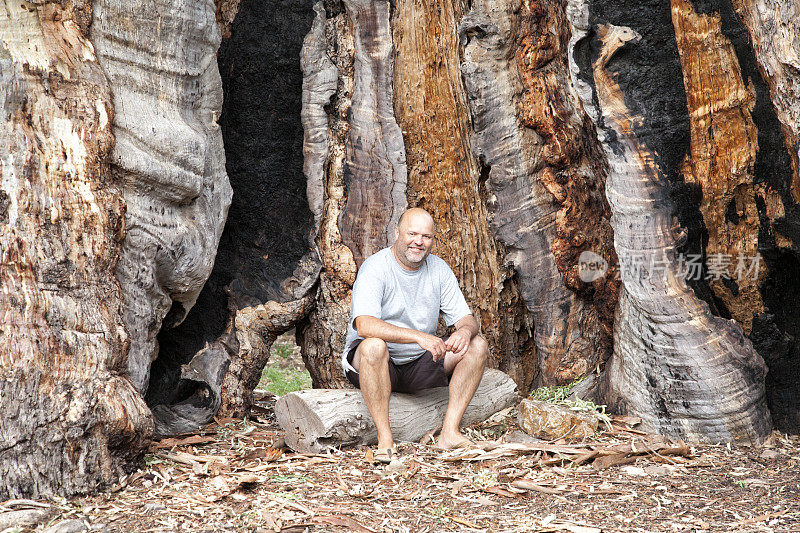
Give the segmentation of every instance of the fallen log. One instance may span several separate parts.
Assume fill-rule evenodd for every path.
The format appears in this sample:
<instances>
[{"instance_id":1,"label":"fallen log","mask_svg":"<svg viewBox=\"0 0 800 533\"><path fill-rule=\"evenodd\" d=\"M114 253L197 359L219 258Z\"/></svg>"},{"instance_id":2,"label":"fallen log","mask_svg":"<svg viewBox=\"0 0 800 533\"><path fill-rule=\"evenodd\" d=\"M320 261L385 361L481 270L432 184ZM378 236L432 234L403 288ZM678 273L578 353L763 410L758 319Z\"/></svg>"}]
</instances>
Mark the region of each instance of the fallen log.
<instances>
[{"instance_id":1,"label":"fallen log","mask_svg":"<svg viewBox=\"0 0 800 533\"><path fill-rule=\"evenodd\" d=\"M360 444L368 445L377 442L377 432L360 391L336 389L313 389L286 394L276 402L275 411L278 423L285 430L285 440L288 447L297 452L320 452L329 448ZM448 389L443 387L428 390L413 395L397 393L392 394L390 400L390 425L396 441L416 441L440 425L448 404ZM499 411L518 402L517 386L509 376L498 370L490 369L485 371L479 386L462 419L462 426L482 421Z\"/></svg>"}]
</instances>

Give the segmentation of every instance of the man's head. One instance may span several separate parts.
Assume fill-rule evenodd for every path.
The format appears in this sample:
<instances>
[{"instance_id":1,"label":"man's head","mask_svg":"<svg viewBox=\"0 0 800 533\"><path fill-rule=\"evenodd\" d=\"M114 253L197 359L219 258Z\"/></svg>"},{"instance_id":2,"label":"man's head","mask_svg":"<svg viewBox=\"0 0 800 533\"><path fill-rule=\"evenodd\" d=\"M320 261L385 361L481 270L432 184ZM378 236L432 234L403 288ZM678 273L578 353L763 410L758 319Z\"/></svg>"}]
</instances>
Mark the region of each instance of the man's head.
<instances>
[{"instance_id":1,"label":"man's head","mask_svg":"<svg viewBox=\"0 0 800 533\"><path fill-rule=\"evenodd\" d=\"M420 208L410 208L402 214L395 229L395 242L392 248L395 257L406 270L418 270L430 253L435 233L435 225L432 217L428 212Z\"/></svg>"}]
</instances>

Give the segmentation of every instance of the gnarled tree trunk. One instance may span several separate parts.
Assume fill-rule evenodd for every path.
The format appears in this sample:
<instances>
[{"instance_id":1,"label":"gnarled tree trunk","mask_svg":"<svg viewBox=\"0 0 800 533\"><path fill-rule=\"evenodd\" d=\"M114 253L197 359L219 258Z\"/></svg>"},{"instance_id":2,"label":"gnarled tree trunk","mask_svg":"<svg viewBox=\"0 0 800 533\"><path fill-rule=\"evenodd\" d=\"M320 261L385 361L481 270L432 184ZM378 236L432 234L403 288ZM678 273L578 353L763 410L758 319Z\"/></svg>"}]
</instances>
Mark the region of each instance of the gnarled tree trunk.
<instances>
[{"instance_id":1,"label":"gnarled tree trunk","mask_svg":"<svg viewBox=\"0 0 800 533\"><path fill-rule=\"evenodd\" d=\"M96 0L91 35L100 65L109 77L114 97L113 129L116 137L110 170L119 181L128 206L125 219L127 231L116 275L122 287L124 308L123 321L132 339L127 356L128 375L143 396L155 381L157 389L148 396L150 406L160 405L157 388L168 382L177 393L192 396L195 391L177 387L167 372L159 371L151 378L151 365L157 357L168 358L171 354L159 354L157 336L163 325L169 328L181 322L196 301L211 271L232 192L225 172L221 131L216 122L222 102L222 88L215 57L220 41L220 30L216 23L214 5L211 1L185 2L168 0L136 1ZM207 415L199 421L208 421L219 404L218 383L214 383L225 369L224 362L207 375L213 382L198 388L203 392L189 402L195 418L197 404L207 404ZM168 411L170 420L178 415Z\"/></svg>"},{"instance_id":2,"label":"gnarled tree trunk","mask_svg":"<svg viewBox=\"0 0 800 533\"><path fill-rule=\"evenodd\" d=\"M616 0L446 0L442 2L342 0L200 0L21 2L0 8L3 145L0 191L1 347L0 491L5 495L82 492L109 485L129 461L138 459L154 425L162 433L193 429L217 413L244 415L275 336L295 326L315 386L343 386L339 361L356 270L366 256L391 243L396 218L408 205L427 207L438 220L439 238L434 251L451 264L492 348L491 364L511 373L524 393L532 385L562 383L607 366L602 392L617 407L638 413L654 431L697 438L758 440L770 426L764 398L779 429L800 431L800 263L798 47L796 8L790 0ZM619 55L605 28L626 27L643 37ZM763 258L749 279L736 276L737 258L753 261L756 251ZM655 267L667 277L653 285L638 275ZM684 285L680 269L691 256L697 269Z\"/></svg>"},{"instance_id":3,"label":"gnarled tree trunk","mask_svg":"<svg viewBox=\"0 0 800 533\"><path fill-rule=\"evenodd\" d=\"M473 148L486 168L491 229L510 251L505 259L514 265L519 277L522 297L533 316L538 363L537 384L567 383L599 367L610 354L613 317L618 288L616 258L613 250L608 208L603 195L605 164L598 154L594 133L567 76L566 44L570 35L562 2L525 3L509 2L474 2L460 29L465 49L462 70L469 96L474 129ZM601 277L588 283L580 279L577 264L582 251L594 252L610 266Z\"/></svg>"},{"instance_id":4,"label":"gnarled tree trunk","mask_svg":"<svg viewBox=\"0 0 800 533\"><path fill-rule=\"evenodd\" d=\"M663 179L653 155L636 136L635 127L641 120L627 108L620 87L609 72L608 66L614 54L628 42L636 42L640 36L630 29L608 25L600 28L601 52L594 64L594 79L599 108L607 130L605 143L610 169L607 191L612 210L616 249L623 265L635 265L636 253L645 250L654 255L654 260L638 269L622 267L622 291L616 319L615 349L602 384L603 393L613 411L641 416L644 429L675 437L719 441L741 440L758 443L772 429L764 394L765 365L737 324L713 316L705 303L696 298L680 276L670 210Z\"/></svg>"},{"instance_id":5,"label":"gnarled tree trunk","mask_svg":"<svg viewBox=\"0 0 800 533\"><path fill-rule=\"evenodd\" d=\"M124 234L125 205L119 182L110 170L113 110L110 84L100 67L87 33L92 7L51 4L36 5L17 0L0 5L0 106L4 122L0 130L0 158L2 162L0 205L0 499L60 493L73 494L109 488L126 468L133 467L146 450L152 429L148 408L125 374L129 336L121 322L124 293L114 275Z\"/></svg>"}]
</instances>

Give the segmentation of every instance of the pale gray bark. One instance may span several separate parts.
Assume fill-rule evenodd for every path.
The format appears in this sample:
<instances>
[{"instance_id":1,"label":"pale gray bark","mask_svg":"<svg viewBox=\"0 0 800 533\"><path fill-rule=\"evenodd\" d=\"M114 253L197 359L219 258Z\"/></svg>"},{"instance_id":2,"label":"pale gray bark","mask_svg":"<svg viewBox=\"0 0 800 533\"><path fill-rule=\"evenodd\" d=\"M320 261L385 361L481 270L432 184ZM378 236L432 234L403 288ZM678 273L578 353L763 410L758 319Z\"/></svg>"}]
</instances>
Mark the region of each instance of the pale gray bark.
<instances>
[{"instance_id":1,"label":"pale gray bark","mask_svg":"<svg viewBox=\"0 0 800 533\"><path fill-rule=\"evenodd\" d=\"M109 153L113 142L110 121L113 112L110 88L86 34L86 11L77 13L74 5L0 1L0 249L0 498L85 493L109 488L124 471L142 458L153 430L148 408L124 374L128 334L120 322L123 294L113 272L120 255L124 203L117 183L109 170Z\"/></svg>"},{"instance_id":2,"label":"pale gray bark","mask_svg":"<svg viewBox=\"0 0 800 533\"><path fill-rule=\"evenodd\" d=\"M290 393L280 398L276 404L275 411L278 422L285 431L285 439L288 446L297 452L321 452L329 448L359 444L369 445L377 442L377 432L360 391L328 389L315 389ZM391 395L389 411L391 428L396 441L418 441L427 433L439 428L448 404L448 389L444 387L423 391L414 395L395 393ZM483 378L462 420L462 427L485 420L493 414L516 403L518 396L515 382L499 370L485 370Z\"/></svg>"},{"instance_id":3,"label":"pale gray bark","mask_svg":"<svg viewBox=\"0 0 800 533\"><path fill-rule=\"evenodd\" d=\"M150 366L158 354L156 337L169 310L172 325L180 323L194 303L210 273L232 195L227 178L221 132L216 122L222 107L222 89L215 56L222 36L215 19L215 4L210 0L97 0L90 34L101 66L109 78L114 96L113 130L116 140L112 158L112 172L123 184L123 194L127 203L126 232L121 260L116 272L123 289L125 311L123 319L130 336L128 372L138 391L147 391Z\"/></svg>"}]
</instances>

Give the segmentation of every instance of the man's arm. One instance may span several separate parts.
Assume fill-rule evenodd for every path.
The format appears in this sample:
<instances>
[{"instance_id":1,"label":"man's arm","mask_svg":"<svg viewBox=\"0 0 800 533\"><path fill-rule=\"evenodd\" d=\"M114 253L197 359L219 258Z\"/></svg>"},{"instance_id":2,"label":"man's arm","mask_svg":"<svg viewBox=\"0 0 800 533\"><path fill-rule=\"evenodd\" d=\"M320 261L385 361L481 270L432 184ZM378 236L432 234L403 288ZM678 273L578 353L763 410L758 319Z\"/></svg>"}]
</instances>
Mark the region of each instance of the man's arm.
<instances>
[{"instance_id":1,"label":"man's arm","mask_svg":"<svg viewBox=\"0 0 800 533\"><path fill-rule=\"evenodd\" d=\"M457 357L463 356L469 346L471 339L479 333L479 326L473 314L469 314L458 320L455 324L456 329L445 343L447 350L454 352Z\"/></svg>"},{"instance_id":2,"label":"man's arm","mask_svg":"<svg viewBox=\"0 0 800 533\"><path fill-rule=\"evenodd\" d=\"M443 340L438 337L431 335L412 329L395 326L375 317L367 315L362 315L355 318L355 327L359 337L368 338L378 338L386 342L390 342L406 344L416 343L424 349L431 352L435 361L443 357L448 350Z\"/></svg>"}]
</instances>

